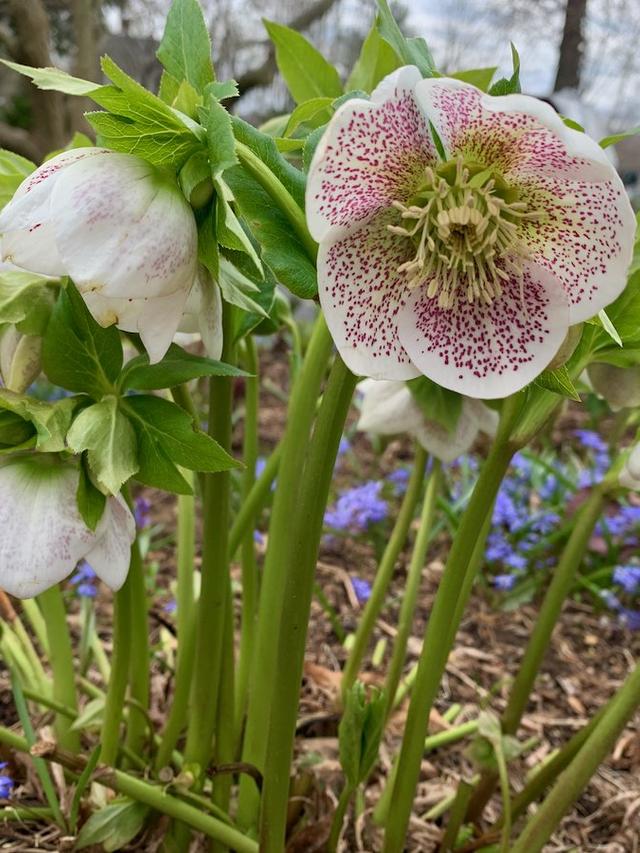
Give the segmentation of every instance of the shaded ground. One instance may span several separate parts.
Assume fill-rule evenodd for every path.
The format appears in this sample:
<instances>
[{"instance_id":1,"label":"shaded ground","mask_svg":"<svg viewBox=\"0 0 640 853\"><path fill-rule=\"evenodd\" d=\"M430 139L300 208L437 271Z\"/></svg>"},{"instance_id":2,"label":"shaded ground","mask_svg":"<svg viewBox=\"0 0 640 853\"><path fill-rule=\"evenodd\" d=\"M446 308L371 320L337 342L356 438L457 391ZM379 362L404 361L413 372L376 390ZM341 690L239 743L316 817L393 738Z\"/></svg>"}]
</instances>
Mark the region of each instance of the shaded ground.
<instances>
[{"instance_id":1,"label":"shaded ground","mask_svg":"<svg viewBox=\"0 0 640 853\"><path fill-rule=\"evenodd\" d=\"M512 788L519 789L530 769L568 739L616 690L640 654L640 635L623 630L613 619L580 602L567 603L519 734L521 739L537 738L529 753L512 765ZM337 743L339 673L346 655L324 608L314 599L308 642L306 672L302 691L297 760L308 781L297 802L290 852L320 850L341 785ZM516 670L537 613L532 604L509 613L497 610L485 590L477 588L463 623L436 705L441 716L454 704L462 705L456 723L475 718L480 708L490 707L499 712L504 706L509 680ZM640 850L640 714L636 717L545 850L605 851L612 853ZM418 852L435 850L441 834L440 822L425 820L425 814L474 772L467 753L468 740L425 756L407 850ZM373 579L376 563L371 547L353 540L340 540L338 544L324 545L318 563L318 582L347 633L356 627L359 608L350 576ZM355 821L352 814L343 839L344 851L379 851L381 837L371 818L402 731L407 706L401 706L393 717L381 753L380 762L368 788L363 811ZM173 616L164 610L174 569L174 548L170 541L147 558L159 568L151 614L152 636L157 652L172 645ZM409 651L408 667L416 660L448 544L442 536L433 543L423 575L423 587ZM28 824L0 825L0 850L69 850L73 841L62 839L56 829ZM396 467L398 459L409 456L409 444L393 442L378 461L365 438L357 438L355 452L360 478L378 477ZM262 452L268 453L281 434L286 414L280 393L263 393L260 427ZM400 559L388 603L377 626L374 641L392 638L403 587L407 555ZM37 781L25 760L3 752L19 785L14 800L33 803L40 795ZM160 727L170 698L170 678L157 656L154 666L152 719ZM175 502L161 493L150 492L153 520L169 532L174 525ZM267 387L286 390L287 364L281 353L268 358ZM0 717L8 724L16 722L6 673L0 673ZM109 646L110 596L103 589L97 602L100 631ZM156 827L128 849L157 850L161 827ZM382 680L387 652L376 667L367 659L365 667L372 681ZM488 819L501 813L498 798L487 808ZM572 426L579 415L571 412L563 422ZM446 724L434 714L434 731ZM235 439L240 442L242 423L236 424ZM69 620L78 633L77 612ZM350 471L338 469L337 477L347 477ZM46 725L48 716L34 722ZM555 437L562 437L562 423Z\"/></svg>"}]
</instances>

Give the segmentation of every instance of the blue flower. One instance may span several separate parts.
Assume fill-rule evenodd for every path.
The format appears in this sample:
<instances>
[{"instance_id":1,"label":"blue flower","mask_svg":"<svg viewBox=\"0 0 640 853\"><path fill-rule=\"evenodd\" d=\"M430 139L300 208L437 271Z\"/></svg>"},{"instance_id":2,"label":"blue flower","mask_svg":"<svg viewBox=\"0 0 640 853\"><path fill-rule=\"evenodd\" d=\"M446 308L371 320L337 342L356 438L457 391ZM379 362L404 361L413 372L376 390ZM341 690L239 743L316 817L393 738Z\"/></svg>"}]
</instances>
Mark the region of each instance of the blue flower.
<instances>
[{"instance_id":1,"label":"blue flower","mask_svg":"<svg viewBox=\"0 0 640 853\"><path fill-rule=\"evenodd\" d=\"M81 560L78 565L74 574L70 581L71 584L76 587L76 591L81 597L90 598L94 598L97 593L97 577L95 572L86 560Z\"/></svg>"},{"instance_id":2,"label":"blue flower","mask_svg":"<svg viewBox=\"0 0 640 853\"><path fill-rule=\"evenodd\" d=\"M493 577L492 582L495 588L500 590L507 591L511 590L515 586L517 579L517 575L513 574L500 574Z\"/></svg>"},{"instance_id":3,"label":"blue flower","mask_svg":"<svg viewBox=\"0 0 640 853\"><path fill-rule=\"evenodd\" d=\"M613 576L613 582L624 589L628 594L633 594L640 590L640 566L634 565L619 566L614 569Z\"/></svg>"},{"instance_id":4,"label":"blue flower","mask_svg":"<svg viewBox=\"0 0 640 853\"><path fill-rule=\"evenodd\" d=\"M168 614L174 614L177 610L177 602L174 598L165 603L163 607L163 611Z\"/></svg>"},{"instance_id":5,"label":"blue flower","mask_svg":"<svg viewBox=\"0 0 640 853\"><path fill-rule=\"evenodd\" d=\"M256 459L255 470L255 476L257 480L262 474L266 465L266 459L263 457L259 457Z\"/></svg>"},{"instance_id":6,"label":"blue flower","mask_svg":"<svg viewBox=\"0 0 640 853\"><path fill-rule=\"evenodd\" d=\"M366 580L353 576L351 581L357 600L361 605L366 603L369 599L372 591L371 584Z\"/></svg>"},{"instance_id":7,"label":"blue flower","mask_svg":"<svg viewBox=\"0 0 640 853\"><path fill-rule=\"evenodd\" d=\"M260 531L256 529L253 534L253 538L255 543L261 546L264 542L264 536Z\"/></svg>"},{"instance_id":8,"label":"blue flower","mask_svg":"<svg viewBox=\"0 0 640 853\"><path fill-rule=\"evenodd\" d=\"M382 482L378 481L370 481L346 491L339 497L334 506L325 513L325 524L330 528L340 530L357 532L366 530L371 525L382 521L387 517L388 509L388 503L380 497Z\"/></svg>"},{"instance_id":9,"label":"blue flower","mask_svg":"<svg viewBox=\"0 0 640 853\"><path fill-rule=\"evenodd\" d=\"M147 499L141 496L135 498L134 507L134 515L136 524L138 528L143 529L149 525L151 520L150 509L151 511L151 503Z\"/></svg>"},{"instance_id":10,"label":"blue flower","mask_svg":"<svg viewBox=\"0 0 640 853\"><path fill-rule=\"evenodd\" d=\"M0 774L0 799L9 799L15 784L10 775L6 774ZM8 762L0 762L0 770L4 770L8 766Z\"/></svg>"},{"instance_id":11,"label":"blue flower","mask_svg":"<svg viewBox=\"0 0 640 853\"><path fill-rule=\"evenodd\" d=\"M405 468L399 468L387 475L387 479L394 487L394 494L399 495L403 494L406 492L408 481L410 476L409 471Z\"/></svg>"},{"instance_id":12,"label":"blue flower","mask_svg":"<svg viewBox=\"0 0 640 853\"><path fill-rule=\"evenodd\" d=\"M608 453L608 447L606 443L598 433L592 430L580 429L575 430L574 434L579 440L583 447L596 451L598 453Z\"/></svg>"},{"instance_id":13,"label":"blue flower","mask_svg":"<svg viewBox=\"0 0 640 853\"><path fill-rule=\"evenodd\" d=\"M624 626L634 631L640 630L640 611L624 608L620 612L620 620Z\"/></svg>"},{"instance_id":14,"label":"blue flower","mask_svg":"<svg viewBox=\"0 0 640 853\"><path fill-rule=\"evenodd\" d=\"M604 589L599 591L599 594L604 603L612 610L616 611L620 610L622 606L619 600L615 594L609 590Z\"/></svg>"},{"instance_id":15,"label":"blue flower","mask_svg":"<svg viewBox=\"0 0 640 853\"><path fill-rule=\"evenodd\" d=\"M341 456L350 451L351 447L351 443L346 436L342 436L339 445L338 452L338 456Z\"/></svg>"}]
</instances>

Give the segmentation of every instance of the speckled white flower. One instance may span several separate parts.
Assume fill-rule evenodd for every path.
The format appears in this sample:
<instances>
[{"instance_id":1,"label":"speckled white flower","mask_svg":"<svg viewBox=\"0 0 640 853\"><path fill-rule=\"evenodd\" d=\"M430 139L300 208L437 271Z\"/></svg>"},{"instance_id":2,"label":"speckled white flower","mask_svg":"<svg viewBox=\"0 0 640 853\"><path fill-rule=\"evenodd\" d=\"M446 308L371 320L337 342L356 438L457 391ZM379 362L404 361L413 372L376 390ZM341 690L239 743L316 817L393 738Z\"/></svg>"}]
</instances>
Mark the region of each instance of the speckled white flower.
<instances>
[{"instance_id":1,"label":"speckled white flower","mask_svg":"<svg viewBox=\"0 0 640 853\"><path fill-rule=\"evenodd\" d=\"M450 462L470 449L481 431L493 436L498 426L498 415L477 399L463 398L462 408L454 429L450 432L442 424L428 419L403 381L391 381L366 379L357 386L362 394L361 411L357 429L379 435L392 435L405 432L413 436L429 453L445 462Z\"/></svg>"},{"instance_id":2,"label":"speckled white flower","mask_svg":"<svg viewBox=\"0 0 640 853\"><path fill-rule=\"evenodd\" d=\"M551 106L523 95L492 97L465 83L445 78L422 79L416 67L407 66L386 77L369 100L351 99L338 108L314 155L307 186L306 205L309 230L320 244L318 266L320 300L332 335L344 360L355 373L378 379L407 379L423 374L445 387L473 397L501 398L525 386L545 368L564 340L568 327L596 314L623 290L635 232L634 215L621 182L601 148L585 135L567 128ZM444 159L438 155L428 124L432 123L445 150Z\"/></svg>"},{"instance_id":3,"label":"speckled white flower","mask_svg":"<svg viewBox=\"0 0 640 853\"><path fill-rule=\"evenodd\" d=\"M94 533L87 527L80 515L76 502L79 473L76 467L58 463L44 453L10 460L0 468L0 587L18 598L28 598L37 595L67 577L81 559L86 559L99 577L113 589L117 589L124 583L130 563L130 547L135 537L135 520L121 496L108 497L103 515Z\"/></svg>"},{"instance_id":4,"label":"speckled white flower","mask_svg":"<svg viewBox=\"0 0 640 853\"><path fill-rule=\"evenodd\" d=\"M140 158L97 148L83 148L62 153L43 164L20 185L13 198L0 215L2 258L24 269L53 276L71 276L94 317L103 327L114 324L126 331L138 331L153 363L163 357L178 327L184 307L197 272L197 229L193 212L173 180Z\"/></svg>"},{"instance_id":5,"label":"speckled white flower","mask_svg":"<svg viewBox=\"0 0 640 853\"><path fill-rule=\"evenodd\" d=\"M208 357L217 360L221 357L223 345L222 300L220 289L206 269L201 265L195 282L185 306L178 330L174 340L179 344L187 344L200 339Z\"/></svg>"}]
</instances>

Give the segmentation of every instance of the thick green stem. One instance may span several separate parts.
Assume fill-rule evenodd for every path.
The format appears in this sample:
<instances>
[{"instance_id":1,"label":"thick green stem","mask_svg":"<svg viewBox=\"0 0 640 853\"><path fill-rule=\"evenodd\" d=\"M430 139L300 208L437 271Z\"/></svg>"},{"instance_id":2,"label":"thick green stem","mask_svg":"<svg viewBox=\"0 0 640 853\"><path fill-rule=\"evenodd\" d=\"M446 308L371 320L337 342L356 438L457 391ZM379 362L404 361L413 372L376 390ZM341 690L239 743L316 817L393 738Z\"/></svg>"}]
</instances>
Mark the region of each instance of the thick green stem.
<instances>
[{"instance_id":1,"label":"thick green stem","mask_svg":"<svg viewBox=\"0 0 640 853\"><path fill-rule=\"evenodd\" d=\"M77 702L72 645L66 618L66 612L62 595L59 585L55 585L38 596L38 602L46 624L50 661L53 673L53 698L62 704L77 710ZM78 751L80 747L79 733L70 730L70 722L63 716L57 715L55 725L56 733L59 743L67 749Z\"/></svg>"},{"instance_id":2,"label":"thick green stem","mask_svg":"<svg viewBox=\"0 0 640 853\"><path fill-rule=\"evenodd\" d=\"M472 496L460 524L446 564L430 616L417 671L393 789L393 806L388 815L383 852L388 853L400 853L403 848L415 790L418 780L430 713L464 609L463 590L470 595L473 579L469 580L469 569L475 547L485 528L497 493L515 449L508 440L512 425L520 407L520 400L515 397L505 401L499 432L490 454L484 464Z\"/></svg>"},{"instance_id":3,"label":"thick green stem","mask_svg":"<svg viewBox=\"0 0 640 853\"><path fill-rule=\"evenodd\" d=\"M570 537L554 572L518 672L512 686L507 706L502 716L502 732L507 735L516 734L553 632L564 603L572 588L578 570L592 535L594 527L602 511L606 486L604 482L593 489L588 499L580 509ZM478 821L492 794L498 779L497 773L485 770L469 804L468 820Z\"/></svg>"},{"instance_id":4,"label":"thick green stem","mask_svg":"<svg viewBox=\"0 0 640 853\"><path fill-rule=\"evenodd\" d=\"M609 753L628 722L640 704L640 664L637 664L614 699L610 704L571 763L558 778L553 788L511 848L511 853L539 853L543 848L565 814L577 799L601 763Z\"/></svg>"},{"instance_id":5,"label":"thick green stem","mask_svg":"<svg viewBox=\"0 0 640 853\"><path fill-rule=\"evenodd\" d=\"M26 616L45 655L49 656L49 651L46 624L36 599L27 599L22 601L21 606Z\"/></svg>"},{"instance_id":6,"label":"thick green stem","mask_svg":"<svg viewBox=\"0 0 640 853\"><path fill-rule=\"evenodd\" d=\"M292 544L292 522L298 505L304 462L321 386L333 348L332 340L323 316L319 315L315 325L303 366L294 383L289 404L286 430L283 440L277 487L275 491L263 574L253 659L249 684L249 699L242 759L260 769L264 767L271 698L275 676L280 625L277 615L283 611L285 581ZM240 778L238 820L242 828L254 827L257 823L260 804L259 792L253 779L245 775Z\"/></svg>"},{"instance_id":7,"label":"thick green stem","mask_svg":"<svg viewBox=\"0 0 640 853\"><path fill-rule=\"evenodd\" d=\"M156 757L155 765L158 769L170 763L172 753L185 723L194 664L195 636L194 597L195 503L193 495L181 495L178 499L177 564L177 628L178 644L174 691L166 725ZM193 478L191 472L183 472L183 476L189 476L192 483Z\"/></svg>"},{"instance_id":8,"label":"thick green stem","mask_svg":"<svg viewBox=\"0 0 640 853\"><path fill-rule=\"evenodd\" d=\"M254 539L255 515L247 526L242 542L242 600L241 633L236 687L234 743L239 753L247 705L249 674L255 647L255 638L258 602L259 582ZM242 490L243 500L247 499L255 485L255 473L258 454L258 446L259 362L255 343L252 337L248 336L245 342L245 367L253 376L245 380L245 403L243 459L245 467Z\"/></svg>"},{"instance_id":9,"label":"thick green stem","mask_svg":"<svg viewBox=\"0 0 640 853\"><path fill-rule=\"evenodd\" d=\"M230 589L226 607L219 695L216 722L216 732L214 744L214 762L216 766L231 765L235 757L235 745L233 724L235 719L234 656L233 608ZM231 793L232 774L228 773L219 773L214 776L212 783L212 802L224 812L228 812ZM221 852L225 849L213 844L211 853Z\"/></svg>"},{"instance_id":10,"label":"thick green stem","mask_svg":"<svg viewBox=\"0 0 640 853\"><path fill-rule=\"evenodd\" d=\"M166 786L156 786L126 773L106 766L99 766L93 777L95 782L109 788L146 805L155 810L187 824L211 838L216 839L238 853L258 853L258 845L230 825L179 799L166 793ZM62 750L52 750L41 756L46 760L57 763L77 773L81 772L86 764L85 759ZM19 752L29 753L30 749L27 739L0 725L0 742Z\"/></svg>"},{"instance_id":11,"label":"thick green stem","mask_svg":"<svg viewBox=\"0 0 640 853\"><path fill-rule=\"evenodd\" d=\"M128 650L130 661L129 684L129 695L133 701L127 722L126 745L135 755L142 755L145 739L151 740L152 732L147 732L150 695L150 659L148 613L148 602L145 582L144 567L137 539L131 548L131 560L127 585L130 598L129 613L131 622L130 627L130 645Z\"/></svg>"},{"instance_id":12,"label":"thick green stem","mask_svg":"<svg viewBox=\"0 0 640 853\"><path fill-rule=\"evenodd\" d=\"M280 853L284 848L290 772L304 660L305 645L317 558L327 500L338 448L356 381L340 358L336 357L326 388L309 448L306 465L299 475L305 481L305 489L299 496L299 504L288 524L292 547L285 569L285 587L281 610L271 615L280 625L276 667L272 688L260 828L261 853Z\"/></svg>"},{"instance_id":13,"label":"thick green stem","mask_svg":"<svg viewBox=\"0 0 640 853\"><path fill-rule=\"evenodd\" d=\"M118 754L120 738L120 725L122 720L129 669L131 637L131 598L129 588L130 581L128 577L124 585L114 596L113 637L113 648L111 666L111 674L107 688L101 737L101 762L114 766Z\"/></svg>"},{"instance_id":14,"label":"thick green stem","mask_svg":"<svg viewBox=\"0 0 640 853\"><path fill-rule=\"evenodd\" d=\"M228 471L205 474L203 502L203 533L201 587L197 616L193 681L190 699L190 717L184 756L186 761L197 764L202 775L208 766L212 753L212 746L221 682L226 609L231 599L228 544L229 522L230 475ZM231 444L232 379L228 377L210 377L209 382L209 434L228 452ZM224 342L222 359L230 363L233 350L232 316L229 306L225 305L223 314Z\"/></svg>"},{"instance_id":15,"label":"thick green stem","mask_svg":"<svg viewBox=\"0 0 640 853\"><path fill-rule=\"evenodd\" d=\"M341 686L343 697L356 680L361 664L377 620L384 604L399 554L404 547L421 493L427 459L427 454L420 444L416 443L413 467L405 495L392 532L381 559L372 588L371 595L366 604L357 628L347 662L343 671Z\"/></svg>"},{"instance_id":16,"label":"thick green stem","mask_svg":"<svg viewBox=\"0 0 640 853\"><path fill-rule=\"evenodd\" d=\"M392 711L395 697L405 663L407 643L411 632L424 564L431 536L437 500L439 496L442 479L442 466L440 461L434 458L432 468L425 493L419 528L414 545L407 576L392 657L385 683L386 701L386 717Z\"/></svg>"}]
</instances>

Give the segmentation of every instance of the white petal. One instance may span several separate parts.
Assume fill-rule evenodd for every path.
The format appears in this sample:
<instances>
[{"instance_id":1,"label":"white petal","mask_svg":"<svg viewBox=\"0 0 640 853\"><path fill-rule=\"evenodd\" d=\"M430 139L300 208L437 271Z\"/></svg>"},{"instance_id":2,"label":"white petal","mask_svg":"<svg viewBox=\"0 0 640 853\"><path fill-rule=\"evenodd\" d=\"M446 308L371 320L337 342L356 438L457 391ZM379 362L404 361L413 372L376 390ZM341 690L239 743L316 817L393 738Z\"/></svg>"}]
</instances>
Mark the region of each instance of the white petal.
<instances>
[{"instance_id":1,"label":"white petal","mask_svg":"<svg viewBox=\"0 0 640 853\"><path fill-rule=\"evenodd\" d=\"M424 419L416 433L416 438L429 453L446 463L452 461L462 454L470 450L477 436L479 429L476 409L473 404L477 402L466 398L463 402L459 417L453 430L447 430L444 426L437 422Z\"/></svg>"},{"instance_id":2,"label":"white petal","mask_svg":"<svg viewBox=\"0 0 640 853\"><path fill-rule=\"evenodd\" d=\"M414 66L407 66L394 72L381 82L369 101L358 99L347 100L334 114L315 152L309 172L306 193L306 210L308 226L313 237L319 242L330 236L334 239L349 228L360 225L391 205L394 200L406 201L419 184L427 165L435 163L436 155L426 121L413 96L413 90L421 75Z\"/></svg>"},{"instance_id":3,"label":"white petal","mask_svg":"<svg viewBox=\"0 0 640 853\"><path fill-rule=\"evenodd\" d=\"M222 300L220 290L207 271L200 267L195 281L187 300L179 327L179 333L192 334L198 332L202 340L207 356L216 360L222 355L223 340L222 317Z\"/></svg>"},{"instance_id":4,"label":"white petal","mask_svg":"<svg viewBox=\"0 0 640 853\"><path fill-rule=\"evenodd\" d=\"M193 212L175 184L144 161L131 155L111 153L100 158L82 161L67 170L54 188L51 211L59 253L69 273L81 292L96 292L109 297L139 298L168 295L191 286L196 270L197 229Z\"/></svg>"},{"instance_id":5,"label":"white petal","mask_svg":"<svg viewBox=\"0 0 640 853\"><path fill-rule=\"evenodd\" d=\"M626 465L625 465L618 478L621 486L636 491L640 491L640 479L633 476Z\"/></svg>"},{"instance_id":6,"label":"white petal","mask_svg":"<svg viewBox=\"0 0 640 853\"><path fill-rule=\"evenodd\" d=\"M451 309L439 308L437 298L427 297L427 283L412 290L398 316L398 332L400 340L412 361L424 374L440 385L470 397L489 399L505 397L524 387L543 371L560 346L568 330L568 307L565 294L559 282L545 270L526 261L522 279L515 276L504 282L502 295L488 305L478 302L468 303L464 297L465 286L459 288L457 301Z\"/></svg>"},{"instance_id":7,"label":"white petal","mask_svg":"<svg viewBox=\"0 0 640 853\"><path fill-rule=\"evenodd\" d=\"M321 243L318 258L318 279L320 300L330 332L345 363L355 374L377 379L397 380L414 378L420 373L411 362L398 337L398 316L409 294L404 273L398 273L398 267L413 256L411 241L390 234L387 223L396 221L394 210L380 214L358 229L348 233L334 242L329 239Z\"/></svg>"},{"instance_id":8,"label":"white petal","mask_svg":"<svg viewBox=\"0 0 640 853\"><path fill-rule=\"evenodd\" d=\"M358 384L358 389L362 394L361 412L357 426L358 430L380 435L391 435L407 432L413 433L421 424L424 418L420 409L414 401L411 393L404 382L367 379Z\"/></svg>"},{"instance_id":9,"label":"white petal","mask_svg":"<svg viewBox=\"0 0 640 853\"><path fill-rule=\"evenodd\" d=\"M640 444L636 444L632 450L626 463L626 466L631 476L640 481Z\"/></svg>"},{"instance_id":10,"label":"white petal","mask_svg":"<svg viewBox=\"0 0 640 853\"><path fill-rule=\"evenodd\" d=\"M614 412L624 408L632 408L640 405L640 366L625 367L625 368L607 364L595 363L588 366L588 376L595 391L605 399Z\"/></svg>"},{"instance_id":11,"label":"white petal","mask_svg":"<svg viewBox=\"0 0 640 853\"><path fill-rule=\"evenodd\" d=\"M91 549L97 537L86 526L77 509L76 498L79 471L69 466L48 465L46 460L29 457L0 466L0 587L20 599L35 596L57 583L71 573L80 559Z\"/></svg>"},{"instance_id":12,"label":"white petal","mask_svg":"<svg viewBox=\"0 0 640 853\"><path fill-rule=\"evenodd\" d=\"M55 235L53 227L50 223L37 224L30 229L6 232L3 236L1 244L2 258L25 270L44 275L58 277L66 275L66 269L59 255L55 241Z\"/></svg>"},{"instance_id":13,"label":"white petal","mask_svg":"<svg viewBox=\"0 0 640 853\"><path fill-rule=\"evenodd\" d=\"M491 437L496 435L499 422L499 416L498 412L490 408L480 401L469 397L464 403L469 409L477 422L479 430Z\"/></svg>"},{"instance_id":14,"label":"white petal","mask_svg":"<svg viewBox=\"0 0 640 853\"><path fill-rule=\"evenodd\" d=\"M103 516L96 530L97 541L91 550L85 555L85 559L93 569L98 577L112 589L117 591L123 584L129 571L131 547L135 539L136 530L134 517L120 494L108 498Z\"/></svg>"}]
</instances>

